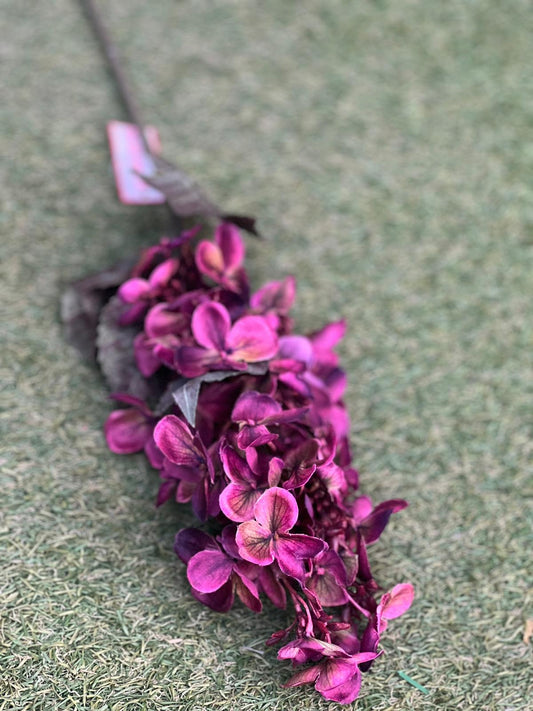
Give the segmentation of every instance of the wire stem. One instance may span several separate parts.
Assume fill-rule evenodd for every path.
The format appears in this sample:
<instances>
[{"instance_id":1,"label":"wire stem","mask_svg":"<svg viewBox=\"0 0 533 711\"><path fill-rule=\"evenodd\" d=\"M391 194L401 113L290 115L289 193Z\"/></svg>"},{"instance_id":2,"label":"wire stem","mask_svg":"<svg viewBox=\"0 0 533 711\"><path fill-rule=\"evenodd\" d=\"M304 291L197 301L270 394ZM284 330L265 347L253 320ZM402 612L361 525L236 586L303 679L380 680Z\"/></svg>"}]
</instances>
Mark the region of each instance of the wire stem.
<instances>
[{"instance_id":1,"label":"wire stem","mask_svg":"<svg viewBox=\"0 0 533 711\"><path fill-rule=\"evenodd\" d=\"M117 48L104 24L96 5L92 0L80 0L81 4L108 64L108 68L113 79L129 119L132 123L136 124L139 129L144 148L148 153L152 154L144 133L144 125L137 103L134 98L126 76L121 65Z\"/></svg>"}]
</instances>

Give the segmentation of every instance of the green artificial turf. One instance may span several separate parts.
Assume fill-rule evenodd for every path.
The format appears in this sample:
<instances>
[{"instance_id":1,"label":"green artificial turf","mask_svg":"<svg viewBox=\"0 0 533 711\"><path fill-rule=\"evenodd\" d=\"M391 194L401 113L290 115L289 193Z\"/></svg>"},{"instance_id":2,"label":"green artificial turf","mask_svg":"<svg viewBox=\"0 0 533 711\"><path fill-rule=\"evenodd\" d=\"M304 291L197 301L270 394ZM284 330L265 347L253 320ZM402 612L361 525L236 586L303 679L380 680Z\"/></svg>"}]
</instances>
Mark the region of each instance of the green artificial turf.
<instances>
[{"instance_id":1,"label":"green artificial turf","mask_svg":"<svg viewBox=\"0 0 533 711\"><path fill-rule=\"evenodd\" d=\"M532 650L521 639L531 609L531 480L533 188L533 18L528 0L309 0L305 2L224 0L119 0L99 3L121 48L144 114L160 129L165 155L188 171L228 210L255 213L268 240L249 243L248 258L254 284L295 272L298 278L297 322L304 332L344 315L350 327L340 353L351 378L347 401L353 420L352 442L364 492L376 499L406 496L411 507L396 516L372 553L376 575L385 588L410 579L418 595L408 615L391 623L382 643L386 653L365 677L356 708L362 711L453 709L491 711L526 709ZM175 530L193 521L186 508L154 510L157 477L141 456L119 457L107 451L101 427L111 407L101 376L64 343L57 308L63 286L158 239L167 225L164 209L124 207L115 198L104 129L106 121L124 116L77 2L66 0L35 3L3 1L2 59L5 89L0 111L5 155L2 194L2 368L0 710L51 709L229 711L334 710L312 688L282 689L291 672L263 642L289 618L270 606L258 617L240 606L220 616L191 599L183 566L171 552ZM423 686L427 694L409 684L400 671Z\"/></svg>"}]
</instances>

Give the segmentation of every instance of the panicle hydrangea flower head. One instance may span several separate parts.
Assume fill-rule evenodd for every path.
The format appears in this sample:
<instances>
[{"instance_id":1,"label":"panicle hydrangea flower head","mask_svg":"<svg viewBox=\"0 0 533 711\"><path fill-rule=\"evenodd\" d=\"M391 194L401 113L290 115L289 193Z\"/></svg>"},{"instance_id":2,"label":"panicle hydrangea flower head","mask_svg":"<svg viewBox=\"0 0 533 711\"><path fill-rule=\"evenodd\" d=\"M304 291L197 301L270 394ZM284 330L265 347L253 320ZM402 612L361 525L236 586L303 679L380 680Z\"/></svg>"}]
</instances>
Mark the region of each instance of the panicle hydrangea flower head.
<instances>
[{"instance_id":1,"label":"panicle hydrangea flower head","mask_svg":"<svg viewBox=\"0 0 533 711\"><path fill-rule=\"evenodd\" d=\"M307 335L295 333L289 313L295 297L294 277L268 283L250 295L249 282L244 266L245 247L236 226L223 222L215 231L214 240L202 240L193 248L193 231L145 250L128 280L117 290L124 307L121 324L139 329L133 343L136 366L154 392L152 406L126 393L115 396L128 407L110 413L105 429L109 448L122 454L144 451L162 478L156 504L172 500L191 505L203 528L183 528L176 536L175 551L187 567L187 578L195 598L215 611L229 611L237 598L254 612L262 610L261 596L283 609L290 601L295 617L288 627L273 634L268 644L285 643L277 655L298 668L285 686L310 683L327 699L350 704L359 692L362 675L379 655L379 641L389 621L404 613L414 600L410 583L399 584L376 601L377 584L371 572L368 548L377 542L392 515L408 505L398 498L375 505L358 491L358 474L351 464L348 415L343 400L347 379L334 349L347 329L344 321L333 322Z\"/></svg>"}]
</instances>

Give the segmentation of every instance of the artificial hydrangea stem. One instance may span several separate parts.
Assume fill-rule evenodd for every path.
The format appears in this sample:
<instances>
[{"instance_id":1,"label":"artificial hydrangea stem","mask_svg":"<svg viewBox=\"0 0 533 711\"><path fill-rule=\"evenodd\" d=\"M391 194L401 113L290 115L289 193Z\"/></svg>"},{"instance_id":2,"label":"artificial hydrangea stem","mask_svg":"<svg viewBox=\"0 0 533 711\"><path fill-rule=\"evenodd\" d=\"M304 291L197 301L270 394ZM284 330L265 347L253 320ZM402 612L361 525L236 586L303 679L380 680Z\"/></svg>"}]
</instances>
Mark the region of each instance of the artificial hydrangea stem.
<instances>
[{"instance_id":1,"label":"artificial hydrangea stem","mask_svg":"<svg viewBox=\"0 0 533 711\"><path fill-rule=\"evenodd\" d=\"M150 147L144 133L144 126L137 103L133 96L126 76L120 62L118 51L103 21L96 5L92 0L80 0L83 8L108 64L109 69L129 119L132 123L136 124L139 129L144 148L151 155Z\"/></svg>"}]
</instances>

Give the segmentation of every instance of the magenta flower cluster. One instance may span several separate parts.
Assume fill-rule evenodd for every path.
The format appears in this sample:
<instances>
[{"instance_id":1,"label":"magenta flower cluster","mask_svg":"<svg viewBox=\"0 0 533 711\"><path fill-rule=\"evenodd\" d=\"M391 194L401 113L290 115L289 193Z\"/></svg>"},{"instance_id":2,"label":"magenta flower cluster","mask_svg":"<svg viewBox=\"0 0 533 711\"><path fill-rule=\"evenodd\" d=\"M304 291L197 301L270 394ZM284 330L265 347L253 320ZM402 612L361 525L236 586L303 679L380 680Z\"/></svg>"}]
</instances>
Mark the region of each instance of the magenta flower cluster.
<instances>
[{"instance_id":1,"label":"magenta flower cluster","mask_svg":"<svg viewBox=\"0 0 533 711\"><path fill-rule=\"evenodd\" d=\"M351 464L348 415L342 399L347 381L333 349L345 332L344 322L334 322L307 336L293 334L289 312L295 297L295 279L275 280L252 294L243 264L245 249L236 227L225 222L216 229L214 241L200 241L194 249L190 232L177 241L166 240L146 250L118 294L123 304L121 325L139 328L134 344L136 362L141 375L166 390L157 407L124 393L115 396L128 407L112 412L105 426L110 450L123 454L144 450L151 464L160 471L161 481L157 502L189 502L202 525L181 530L176 536L175 551L186 565L193 596L217 612L229 611L236 597L250 609L259 613L264 597L281 609L291 602L294 618L286 628L274 633L267 644L283 643L277 657L290 660L296 669L286 686L310 683L327 699L349 704L358 695L362 675L379 655L379 640L389 621L407 611L413 599L413 586L404 582L382 596L370 570L368 548L379 539L391 515L408 505L402 499L389 500L374 506L368 497L358 494L358 474ZM189 384L197 387L193 418L187 413L176 394Z\"/></svg>"}]
</instances>

